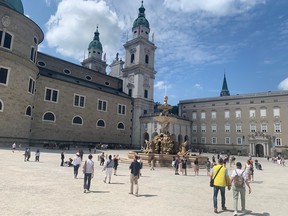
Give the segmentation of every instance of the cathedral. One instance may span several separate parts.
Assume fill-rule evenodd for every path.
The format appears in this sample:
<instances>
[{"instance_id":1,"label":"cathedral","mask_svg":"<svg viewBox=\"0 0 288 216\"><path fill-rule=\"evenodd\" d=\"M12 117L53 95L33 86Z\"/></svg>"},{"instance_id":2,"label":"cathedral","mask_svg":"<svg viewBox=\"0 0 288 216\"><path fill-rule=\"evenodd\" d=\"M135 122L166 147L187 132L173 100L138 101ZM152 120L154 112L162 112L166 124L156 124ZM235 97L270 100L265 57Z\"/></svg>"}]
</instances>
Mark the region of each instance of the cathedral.
<instances>
[{"instance_id":1,"label":"cathedral","mask_svg":"<svg viewBox=\"0 0 288 216\"><path fill-rule=\"evenodd\" d=\"M124 62L116 53L116 57L110 65L110 74L106 73L107 64L103 52L100 33L97 28L88 45L88 56L78 65L46 54L38 51L38 47L44 39L44 34L40 27L32 20L24 15L24 10L21 0L0 0L0 136L0 146L10 146L15 142L24 146L44 146L85 147L106 144L112 147L137 148L143 147L146 141L150 141L161 132L161 125L157 119L158 114L154 112L155 52L157 48L150 36L150 24L146 17L143 2L138 10L138 16L133 23L132 30L132 38L124 44L125 53ZM219 97L203 98L179 101L179 114L174 116L167 129L174 143L179 146L183 143L188 143L187 149L214 152L229 152L236 154L262 156L270 156L276 153L288 154L288 105L288 91L267 92L238 95L230 95L225 74L222 87Z\"/></svg>"}]
</instances>

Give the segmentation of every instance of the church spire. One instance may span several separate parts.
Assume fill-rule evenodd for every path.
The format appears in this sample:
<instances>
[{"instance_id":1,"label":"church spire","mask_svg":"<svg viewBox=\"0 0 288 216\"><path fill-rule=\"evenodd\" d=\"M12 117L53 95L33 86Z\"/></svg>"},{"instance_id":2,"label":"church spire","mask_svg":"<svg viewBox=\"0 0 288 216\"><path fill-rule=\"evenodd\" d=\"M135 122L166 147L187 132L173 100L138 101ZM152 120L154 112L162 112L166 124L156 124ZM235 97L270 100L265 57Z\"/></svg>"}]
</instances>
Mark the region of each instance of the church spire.
<instances>
[{"instance_id":1,"label":"church spire","mask_svg":"<svg viewBox=\"0 0 288 216\"><path fill-rule=\"evenodd\" d=\"M226 75L224 72L224 77L223 81L222 90L220 94L220 96L230 96L230 92L229 91L226 79Z\"/></svg>"}]
</instances>

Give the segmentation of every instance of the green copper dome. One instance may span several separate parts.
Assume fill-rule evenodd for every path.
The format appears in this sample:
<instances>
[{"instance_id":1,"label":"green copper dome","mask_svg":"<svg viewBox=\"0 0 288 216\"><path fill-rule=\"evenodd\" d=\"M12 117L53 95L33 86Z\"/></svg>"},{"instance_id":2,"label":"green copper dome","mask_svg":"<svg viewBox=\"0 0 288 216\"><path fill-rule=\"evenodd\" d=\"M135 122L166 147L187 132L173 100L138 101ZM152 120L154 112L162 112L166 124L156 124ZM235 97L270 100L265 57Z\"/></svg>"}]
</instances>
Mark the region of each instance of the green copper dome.
<instances>
[{"instance_id":1,"label":"green copper dome","mask_svg":"<svg viewBox=\"0 0 288 216\"><path fill-rule=\"evenodd\" d=\"M133 28L137 27L141 25L145 26L145 27L149 28L149 24L148 20L145 17L145 9L143 5L143 1L142 0L142 4L140 8L139 9L138 18L134 21L133 26Z\"/></svg>"},{"instance_id":2,"label":"green copper dome","mask_svg":"<svg viewBox=\"0 0 288 216\"><path fill-rule=\"evenodd\" d=\"M21 0L0 0L0 4L2 4L6 5L12 9L22 14L24 14L24 12L23 5Z\"/></svg>"},{"instance_id":3,"label":"green copper dome","mask_svg":"<svg viewBox=\"0 0 288 216\"><path fill-rule=\"evenodd\" d=\"M95 33L94 34L93 42L92 40L89 45L88 50L92 49L92 48L101 50L102 51L103 51L101 41L100 43L99 36L98 27L97 25L97 29Z\"/></svg>"}]
</instances>

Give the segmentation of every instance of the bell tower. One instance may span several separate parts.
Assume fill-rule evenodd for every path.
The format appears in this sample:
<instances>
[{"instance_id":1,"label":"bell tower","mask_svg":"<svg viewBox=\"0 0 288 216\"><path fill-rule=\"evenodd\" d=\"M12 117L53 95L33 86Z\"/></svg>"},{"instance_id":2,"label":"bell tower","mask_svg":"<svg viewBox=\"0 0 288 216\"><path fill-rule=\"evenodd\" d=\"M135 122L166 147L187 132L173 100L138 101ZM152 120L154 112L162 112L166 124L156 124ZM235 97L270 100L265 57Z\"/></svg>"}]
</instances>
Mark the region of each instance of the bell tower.
<instances>
[{"instance_id":1,"label":"bell tower","mask_svg":"<svg viewBox=\"0 0 288 216\"><path fill-rule=\"evenodd\" d=\"M154 82L156 73L154 69L154 62L156 46L155 46L152 37L152 41L149 40L150 28L149 23L145 16L145 10L142 0L141 8L140 6L138 16L134 22L132 27L133 39L129 40L124 44L125 52L125 66L122 71L123 87L124 92L125 92L134 98L133 123L133 130L132 145L141 146L140 117L146 114L150 114L154 112Z\"/></svg>"}]
</instances>

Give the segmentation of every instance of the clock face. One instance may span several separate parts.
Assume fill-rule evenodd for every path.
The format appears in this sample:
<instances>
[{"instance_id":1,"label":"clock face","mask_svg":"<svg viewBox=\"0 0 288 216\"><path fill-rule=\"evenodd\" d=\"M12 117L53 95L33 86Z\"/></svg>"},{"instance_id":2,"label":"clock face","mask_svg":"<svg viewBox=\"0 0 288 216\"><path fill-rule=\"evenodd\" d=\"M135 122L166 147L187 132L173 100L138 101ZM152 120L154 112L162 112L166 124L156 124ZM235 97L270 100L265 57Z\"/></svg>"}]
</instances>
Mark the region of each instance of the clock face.
<instances>
[{"instance_id":1,"label":"clock face","mask_svg":"<svg viewBox=\"0 0 288 216\"><path fill-rule=\"evenodd\" d=\"M133 83L134 81L134 76L132 75L128 77L129 82Z\"/></svg>"},{"instance_id":2,"label":"clock face","mask_svg":"<svg viewBox=\"0 0 288 216\"><path fill-rule=\"evenodd\" d=\"M3 16L1 20L2 23L4 27L8 27L10 24L10 20L9 16Z\"/></svg>"}]
</instances>

